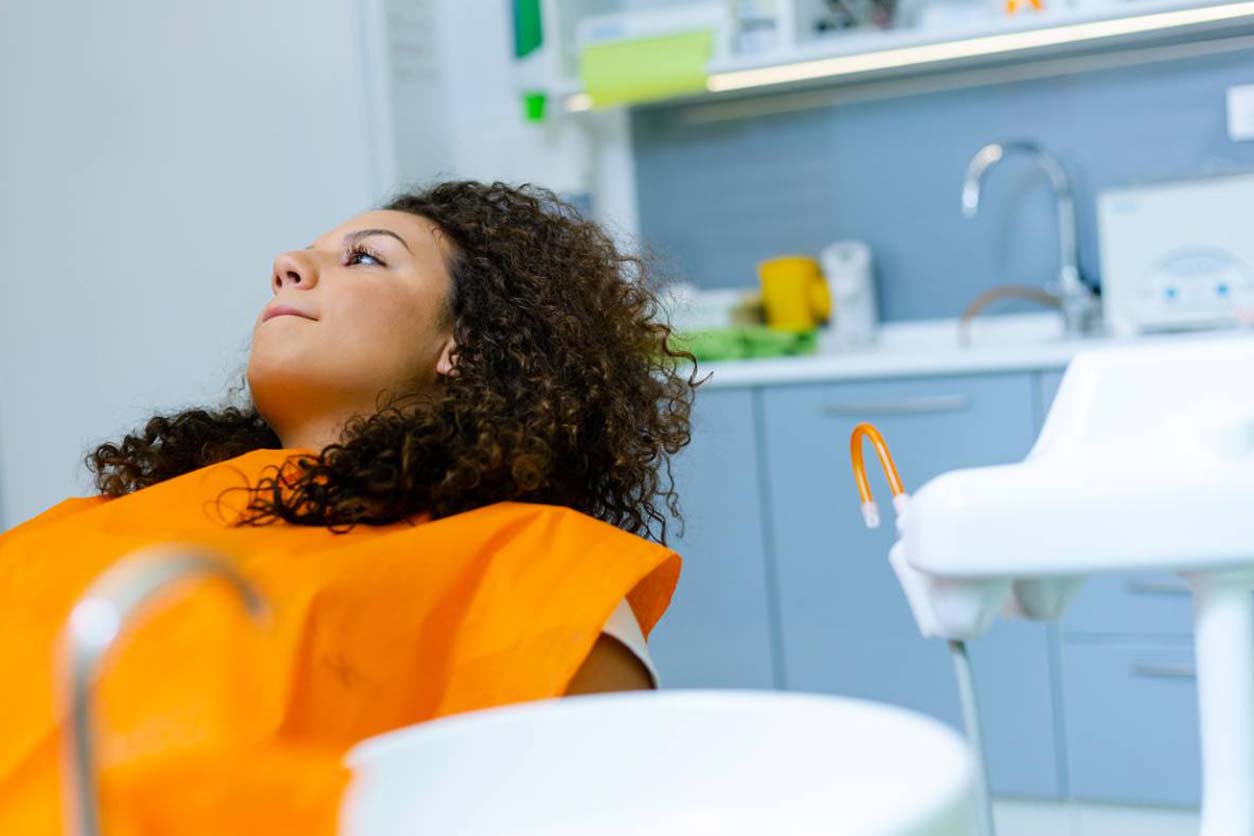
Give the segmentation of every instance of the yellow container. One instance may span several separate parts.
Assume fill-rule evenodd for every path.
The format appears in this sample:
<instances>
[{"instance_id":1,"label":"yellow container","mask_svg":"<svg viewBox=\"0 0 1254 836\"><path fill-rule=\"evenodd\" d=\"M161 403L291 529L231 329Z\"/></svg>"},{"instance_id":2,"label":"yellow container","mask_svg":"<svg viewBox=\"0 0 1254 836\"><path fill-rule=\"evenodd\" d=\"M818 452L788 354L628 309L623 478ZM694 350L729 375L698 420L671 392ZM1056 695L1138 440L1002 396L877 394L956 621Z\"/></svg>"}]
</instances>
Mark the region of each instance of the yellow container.
<instances>
[{"instance_id":1,"label":"yellow container","mask_svg":"<svg viewBox=\"0 0 1254 836\"><path fill-rule=\"evenodd\" d=\"M829 290L817 260L806 256L792 255L774 258L761 262L758 267L766 324L772 329L795 332L812 330L831 317L831 300Z\"/></svg>"}]
</instances>

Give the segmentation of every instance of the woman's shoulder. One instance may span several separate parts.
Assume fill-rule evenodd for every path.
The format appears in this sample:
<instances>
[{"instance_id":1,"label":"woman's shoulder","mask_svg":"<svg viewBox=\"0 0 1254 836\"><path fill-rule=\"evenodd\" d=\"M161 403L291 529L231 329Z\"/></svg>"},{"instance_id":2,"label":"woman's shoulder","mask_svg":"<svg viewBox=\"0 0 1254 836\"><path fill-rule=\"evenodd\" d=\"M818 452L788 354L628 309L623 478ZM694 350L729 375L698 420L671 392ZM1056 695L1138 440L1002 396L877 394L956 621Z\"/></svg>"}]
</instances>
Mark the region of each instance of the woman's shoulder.
<instances>
[{"instance_id":1,"label":"woman's shoulder","mask_svg":"<svg viewBox=\"0 0 1254 836\"><path fill-rule=\"evenodd\" d=\"M44 511L4 532L0 533L0 537L8 537L26 533L82 512L99 506L109 501L110 497L102 496L90 496L88 497L73 497L65 499L55 504Z\"/></svg>"}]
</instances>

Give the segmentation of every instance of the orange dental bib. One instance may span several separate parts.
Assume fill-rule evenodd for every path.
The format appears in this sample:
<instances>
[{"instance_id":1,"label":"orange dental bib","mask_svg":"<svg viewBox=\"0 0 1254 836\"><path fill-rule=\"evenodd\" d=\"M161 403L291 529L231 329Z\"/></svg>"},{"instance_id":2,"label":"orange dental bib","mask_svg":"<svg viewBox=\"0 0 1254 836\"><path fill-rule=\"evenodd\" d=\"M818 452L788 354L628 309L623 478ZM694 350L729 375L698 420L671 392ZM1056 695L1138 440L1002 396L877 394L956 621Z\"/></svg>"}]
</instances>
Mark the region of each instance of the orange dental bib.
<instances>
[{"instance_id":1,"label":"orange dental bib","mask_svg":"<svg viewBox=\"0 0 1254 836\"><path fill-rule=\"evenodd\" d=\"M505 502L436 521L358 527L345 534L286 524L235 528L226 523L243 492L217 499L225 490L253 484L266 468L282 464L295 450L262 450L193 472L119 499L69 499L0 538L0 834L63 833L60 774L62 724L56 687L58 635L73 604L99 572L136 549L161 543L182 543L215 549L254 585L269 604L265 625L255 625L223 585L206 581L189 585L124 631L95 691L106 827L115 834L333 833L345 773L339 764L345 750L365 737L443 715L562 695L617 604L626 595L646 635L664 613L677 580L681 561L672 551L566 508Z\"/></svg>"}]
</instances>

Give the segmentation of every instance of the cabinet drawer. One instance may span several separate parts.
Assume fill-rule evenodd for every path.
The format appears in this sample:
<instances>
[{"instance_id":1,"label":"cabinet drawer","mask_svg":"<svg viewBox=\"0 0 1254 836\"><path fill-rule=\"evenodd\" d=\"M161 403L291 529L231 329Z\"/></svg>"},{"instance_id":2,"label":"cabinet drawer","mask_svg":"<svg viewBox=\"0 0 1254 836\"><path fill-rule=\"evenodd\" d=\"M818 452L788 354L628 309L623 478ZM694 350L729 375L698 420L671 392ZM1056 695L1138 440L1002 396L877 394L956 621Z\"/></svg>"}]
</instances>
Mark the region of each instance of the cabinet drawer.
<instances>
[{"instance_id":1,"label":"cabinet drawer","mask_svg":"<svg viewBox=\"0 0 1254 836\"><path fill-rule=\"evenodd\" d=\"M1068 635L1089 634L1161 636L1187 637L1192 634L1193 615L1191 591L1181 577L1170 574L1104 576L1088 578L1065 614L1064 629Z\"/></svg>"},{"instance_id":2,"label":"cabinet drawer","mask_svg":"<svg viewBox=\"0 0 1254 836\"><path fill-rule=\"evenodd\" d=\"M1072 795L1078 799L1123 803L1195 806L1200 799L1200 754L1196 691L1192 652L1188 647L1067 644L1063 648L1063 693L1066 749Z\"/></svg>"}]
</instances>

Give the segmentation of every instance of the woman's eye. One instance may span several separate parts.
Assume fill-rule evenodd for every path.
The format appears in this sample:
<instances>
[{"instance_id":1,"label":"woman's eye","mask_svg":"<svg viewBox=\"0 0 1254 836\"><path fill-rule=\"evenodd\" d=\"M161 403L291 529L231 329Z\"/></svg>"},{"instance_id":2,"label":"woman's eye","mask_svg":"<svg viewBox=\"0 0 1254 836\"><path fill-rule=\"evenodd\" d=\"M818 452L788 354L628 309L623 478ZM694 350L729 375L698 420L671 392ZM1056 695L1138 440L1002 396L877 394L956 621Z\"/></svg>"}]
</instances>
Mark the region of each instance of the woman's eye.
<instances>
[{"instance_id":1,"label":"woman's eye","mask_svg":"<svg viewBox=\"0 0 1254 836\"><path fill-rule=\"evenodd\" d=\"M353 265L361 263L366 263L370 266L386 266L379 256L368 250L360 248L356 248L349 252L346 263L349 265ZM363 262L359 259L369 259L371 262Z\"/></svg>"}]
</instances>

